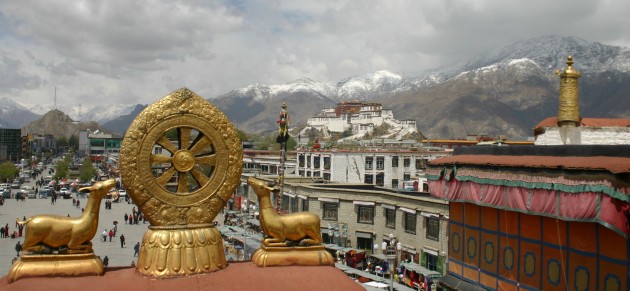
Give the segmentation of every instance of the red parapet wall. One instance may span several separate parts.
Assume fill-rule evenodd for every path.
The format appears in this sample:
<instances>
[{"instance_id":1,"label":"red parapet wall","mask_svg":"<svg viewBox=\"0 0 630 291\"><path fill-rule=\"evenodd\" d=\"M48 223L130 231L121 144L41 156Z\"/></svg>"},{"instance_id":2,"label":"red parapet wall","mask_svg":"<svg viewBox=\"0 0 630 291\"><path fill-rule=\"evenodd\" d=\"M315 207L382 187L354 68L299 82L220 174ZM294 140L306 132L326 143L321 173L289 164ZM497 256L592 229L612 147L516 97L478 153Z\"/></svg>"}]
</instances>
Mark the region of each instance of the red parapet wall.
<instances>
[{"instance_id":1,"label":"red parapet wall","mask_svg":"<svg viewBox=\"0 0 630 291\"><path fill-rule=\"evenodd\" d=\"M610 229L593 222L565 221L553 218L476 205L471 203L450 202L449 248L449 273L469 282L493 289L508 290L516 290L520 287L543 290L629 290L630 245L627 239Z\"/></svg>"}]
</instances>

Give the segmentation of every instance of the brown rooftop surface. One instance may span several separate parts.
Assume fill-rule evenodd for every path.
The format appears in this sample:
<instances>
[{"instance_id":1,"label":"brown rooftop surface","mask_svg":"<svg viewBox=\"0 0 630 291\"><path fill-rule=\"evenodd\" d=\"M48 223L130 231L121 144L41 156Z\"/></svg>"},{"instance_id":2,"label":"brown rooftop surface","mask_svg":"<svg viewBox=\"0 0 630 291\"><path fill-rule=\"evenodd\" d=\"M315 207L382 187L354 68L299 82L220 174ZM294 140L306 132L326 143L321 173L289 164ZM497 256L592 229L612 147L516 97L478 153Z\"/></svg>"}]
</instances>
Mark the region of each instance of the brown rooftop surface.
<instances>
[{"instance_id":1,"label":"brown rooftop surface","mask_svg":"<svg viewBox=\"0 0 630 291\"><path fill-rule=\"evenodd\" d=\"M626 127L630 126L630 119L618 118L580 118L580 126L589 127ZM557 126L557 117L550 117L545 119L536 125L533 129L539 129L545 127L552 127Z\"/></svg>"},{"instance_id":2,"label":"brown rooftop surface","mask_svg":"<svg viewBox=\"0 0 630 291\"><path fill-rule=\"evenodd\" d=\"M615 173L630 173L630 158L620 157L607 157L603 156L581 157L568 156L564 157L552 156L518 156L496 155L455 155L449 157L441 158L432 161L428 163L433 166L456 164L462 164L486 166L528 167L531 168L551 168L581 170L606 170Z\"/></svg>"},{"instance_id":3,"label":"brown rooftop surface","mask_svg":"<svg viewBox=\"0 0 630 291\"><path fill-rule=\"evenodd\" d=\"M258 268L251 262L243 262L241 263L230 263L227 269L217 272L170 279L155 279L141 276L134 268L106 268L106 273L102 276L95 276L64 278L25 278L9 284L6 276L0 279L0 290L12 291L35 290L57 291L82 290L97 291L128 290L141 291L150 290L154 291L165 290L193 291L200 290L317 290L366 290L362 286L355 282L340 270L331 266L294 266Z\"/></svg>"}]
</instances>

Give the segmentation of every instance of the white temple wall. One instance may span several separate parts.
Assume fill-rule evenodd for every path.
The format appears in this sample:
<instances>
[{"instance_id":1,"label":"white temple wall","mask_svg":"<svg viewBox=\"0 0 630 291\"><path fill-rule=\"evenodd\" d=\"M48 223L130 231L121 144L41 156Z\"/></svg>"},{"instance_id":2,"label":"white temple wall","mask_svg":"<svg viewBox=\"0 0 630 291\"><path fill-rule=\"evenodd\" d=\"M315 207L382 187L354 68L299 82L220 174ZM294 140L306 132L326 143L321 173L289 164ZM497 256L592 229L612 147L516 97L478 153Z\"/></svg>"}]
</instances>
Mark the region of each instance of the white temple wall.
<instances>
[{"instance_id":1,"label":"white temple wall","mask_svg":"<svg viewBox=\"0 0 630 291\"><path fill-rule=\"evenodd\" d=\"M536 145L555 145L572 144L595 145L613 145L630 144L630 128L618 127L574 127L564 131L559 127L546 127L544 133L537 136L534 143Z\"/></svg>"}]
</instances>

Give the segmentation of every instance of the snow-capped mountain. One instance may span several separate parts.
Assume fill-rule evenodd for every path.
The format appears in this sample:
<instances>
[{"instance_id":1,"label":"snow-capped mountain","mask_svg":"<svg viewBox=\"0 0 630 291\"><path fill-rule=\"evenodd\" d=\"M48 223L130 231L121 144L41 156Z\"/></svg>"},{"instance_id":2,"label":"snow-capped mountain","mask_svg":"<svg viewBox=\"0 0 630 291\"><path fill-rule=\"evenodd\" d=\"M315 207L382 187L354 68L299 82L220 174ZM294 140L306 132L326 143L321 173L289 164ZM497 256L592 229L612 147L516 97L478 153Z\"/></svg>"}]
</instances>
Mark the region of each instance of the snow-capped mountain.
<instances>
[{"instance_id":1,"label":"snow-capped mountain","mask_svg":"<svg viewBox=\"0 0 630 291\"><path fill-rule=\"evenodd\" d=\"M545 117L554 116L557 109L558 78L553 71L566 67L566 58L570 55L574 56L574 67L583 73L580 82L580 104L582 117L630 117L630 98L628 92L630 81L630 48L612 46L573 37L545 36L515 42L460 64L431 70L414 75L404 75L389 71L380 71L347 78L333 85L306 78L278 85L254 84L233 90L210 101L227 115L238 128L250 133L273 130L277 127L276 120L282 103L286 102L289 107L292 125L305 124L307 118L344 100L355 99L382 103L384 108L391 109L397 118L417 120L418 130L430 138L461 138L468 134L502 134L521 137L532 135L531 128ZM107 107L85 109L59 107L75 120L94 120L102 123L118 116L125 116L124 120L131 120L138 111L134 111L135 105L112 105ZM50 105L23 105L4 101L0 106L8 106L17 110L44 113L52 109ZM14 110L4 108L0 117L0 124L15 123L29 114L8 118L7 112Z\"/></svg>"},{"instance_id":2,"label":"snow-capped mountain","mask_svg":"<svg viewBox=\"0 0 630 291\"><path fill-rule=\"evenodd\" d=\"M469 134L503 134L520 138L532 135L531 128L541 119L557 114L558 78L553 71L566 67L567 56L572 55L575 61L574 67L582 72L580 83L580 99L583 117L628 117L630 113L630 102L625 89L630 80L630 49L582 40L574 37L546 36L516 42L457 65L435 69L412 76L403 76L386 70L348 78L337 83L329 92L311 84L321 84L315 81L311 83L300 82L299 94L292 93L290 83L278 86L258 84L235 90L212 101L222 103L220 107L231 118L235 118L244 130L271 130L277 125L272 121L284 100L291 107L299 104L300 115L293 115L293 123L304 123L307 118L316 114L324 107L333 107L338 102L350 99L358 99L383 103L383 107L392 109L395 115L403 119L417 120L420 131L429 137L440 138L461 138ZM323 95L328 102L324 104L312 104L307 96L320 101Z\"/></svg>"},{"instance_id":3,"label":"snow-capped mountain","mask_svg":"<svg viewBox=\"0 0 630 291\"><path fill-rule=\"evenodd\" d=\"M234 90L228 94L232 95L253 97L254 100L262 102L275 98L281 98L288 95L295 94L309 94L315 97L324 98L328 98L334 95L334 89L331 85L321 82L315 81L309 78L303 78L285 84L277 85L270 85L256 84L250 85L244 88Z\"/></svg>"},{"instance_id":4,"label":"snow-capped mountain","mask_svg":"<svg viewBox=\"0 0 630 291\"><path fill-rule=\"evenodd\" d=\"M41 116L36 114L31 111L26 107L6 97L2 97L4 98L0 98L0 127L5 128L20 128L24 125L29 123L39 118Z\"/></svg>"},{"instance_id":5,"label":"snow-capped mountain","mask_svg":"<svg viewBox=\"0 0 630 291\"><path fill-rule=\"evenodd\" d=\"M397 89L401 89L400 86L403 80L403 76L384 70L345 79L337 83L336 94L338 99L346 100L349 99L371 99L394 93Z\"/></svg>"}]
</instances>

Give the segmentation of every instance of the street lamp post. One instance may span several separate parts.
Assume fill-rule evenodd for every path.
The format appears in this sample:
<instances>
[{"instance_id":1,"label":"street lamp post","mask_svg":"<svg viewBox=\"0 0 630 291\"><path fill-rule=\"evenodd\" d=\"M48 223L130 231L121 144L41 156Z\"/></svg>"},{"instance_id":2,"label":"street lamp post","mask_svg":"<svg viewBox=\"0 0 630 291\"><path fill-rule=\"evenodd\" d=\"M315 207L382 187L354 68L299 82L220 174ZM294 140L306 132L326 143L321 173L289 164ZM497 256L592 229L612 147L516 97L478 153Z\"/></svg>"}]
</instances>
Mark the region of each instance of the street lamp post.
<instances>
[{"instance_id":1,"label":"street lamp post","mask_svg":"<svg viewBox=\"0 0 630 291\"><path fill-rule=\"evenodd\" d=\"M396 267L395 264L398 258L398 254L400 253L402 246L400 242L396 242L396 239L393 234L389 234L390 241L389 244L386 242L382 242L381 246L380 246L383 253L386 257L388 264L390 272L390 290L393 291L394 289L393 285ZM375 253L379 249L379 245L374 243L374 247ZM385 271L382 275L384 276Z\"/></svg>"}]
</instances>

